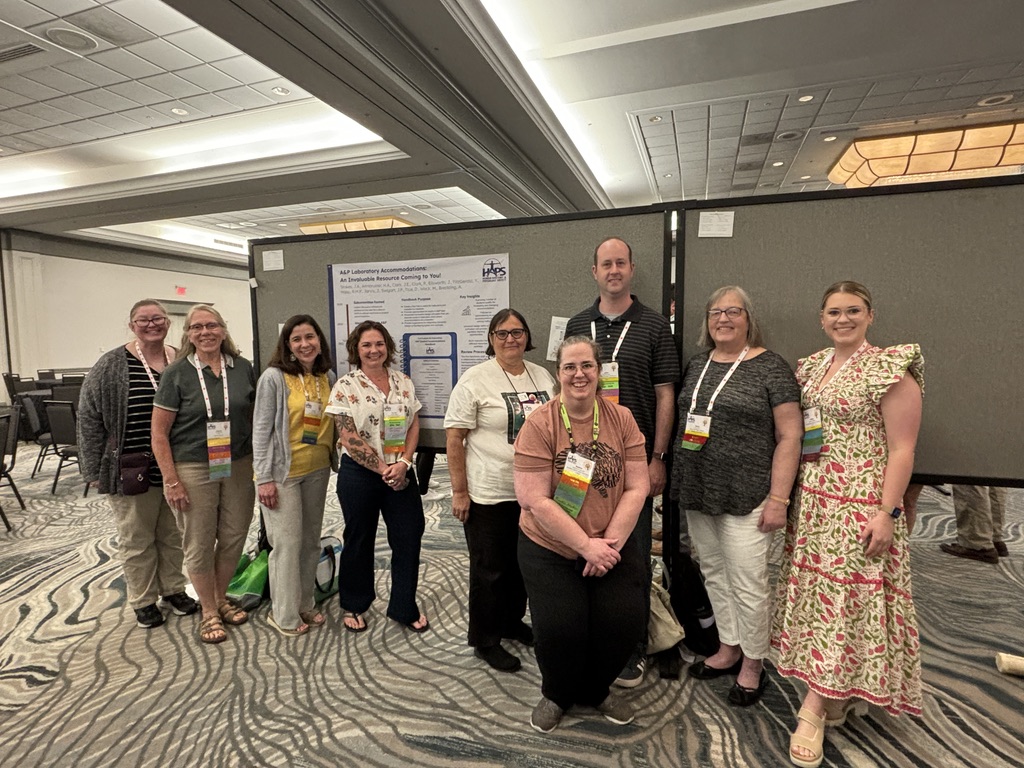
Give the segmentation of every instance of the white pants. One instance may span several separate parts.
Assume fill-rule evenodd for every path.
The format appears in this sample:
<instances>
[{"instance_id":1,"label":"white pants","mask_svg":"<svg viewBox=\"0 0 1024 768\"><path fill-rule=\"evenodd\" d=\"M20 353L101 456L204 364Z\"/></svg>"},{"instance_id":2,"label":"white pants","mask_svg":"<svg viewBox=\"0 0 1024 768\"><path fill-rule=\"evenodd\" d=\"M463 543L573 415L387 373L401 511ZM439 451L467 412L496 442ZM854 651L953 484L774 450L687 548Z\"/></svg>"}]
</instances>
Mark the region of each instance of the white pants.
<instances>
[{"instance_id":1,"label":"white pants","mask_svg":"<svg viewBox=\"0 0 1024 768\"><path fill-rule=\"evenodd\" d=\"M261 508L269 542L272 548L269 558L268 572L274 620L283 628L294 629L301 624L300 612L310 611L315 605L313 592L320 551L320 542L326 495L331 469L327 467L275 485L279 494L276 509Z\"/></svg>"},{"instance_id":2,"label":"white pants","mask_svg":"<svg viewBox=\"0 0 1024 768\"><path fill-rule=\"evenodd\" d=\"M744 656L753 660L768 658L771 626L768 566L768 551L773 534L760 532L757 526L763 504L744 516L727 515L713 516L688 509L686 513L690 535L700 558L700 565L714 612L720 639L723 644L740 647Z\"/></svg>"}]
</instances>

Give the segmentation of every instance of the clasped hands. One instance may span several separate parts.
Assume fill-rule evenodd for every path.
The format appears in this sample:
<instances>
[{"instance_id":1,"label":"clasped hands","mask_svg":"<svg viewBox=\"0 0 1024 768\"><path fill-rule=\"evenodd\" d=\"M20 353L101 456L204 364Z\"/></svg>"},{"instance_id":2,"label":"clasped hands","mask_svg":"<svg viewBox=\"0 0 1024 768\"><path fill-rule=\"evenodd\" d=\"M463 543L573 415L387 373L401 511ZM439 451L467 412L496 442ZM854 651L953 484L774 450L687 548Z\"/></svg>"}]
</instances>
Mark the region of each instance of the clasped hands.
<instances>
[{"instance_id":1,"label":"clasped hands","mask_svg":"<svg viewBox=\"0 0 1024 768\"><path fill-rule=\"evenodd\" d=\"M616 539L594 537L589 539L588 543L581 554L587 562L582 573L583 577L592 576L605 576L621 559L621 552L614 546L618 543Z\"/></svg>"},{"instance_id":2,"label":"clasped hands","mask_svg":"<svg viewBox=\"0 0 1024 768\"><path fill-rule=\"evenodd\" d=\"M395 491L400 491L406 488L409 482L407 478L408 467L404 461L398 461L393 464L388 465L382 474L382 478L389 488Z\"/></svg>"}]
</instances>

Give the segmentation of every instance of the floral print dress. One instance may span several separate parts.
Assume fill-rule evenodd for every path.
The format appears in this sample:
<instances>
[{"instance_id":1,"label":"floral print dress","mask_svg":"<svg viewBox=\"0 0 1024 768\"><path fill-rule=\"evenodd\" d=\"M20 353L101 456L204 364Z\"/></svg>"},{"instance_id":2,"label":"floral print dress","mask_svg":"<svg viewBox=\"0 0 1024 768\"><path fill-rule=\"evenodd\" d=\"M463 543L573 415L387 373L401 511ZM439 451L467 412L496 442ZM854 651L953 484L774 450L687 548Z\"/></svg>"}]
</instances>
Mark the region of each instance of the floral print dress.
<instances>
[{"instance_id":1,"label":"floral print dress","mask_svg":"<svg viewBox=\"0 0 1024 768\"><path fill-rule=\"evenodd\" d=\"M802 407L820 408L825 446L818 460L801 464L794 507L787 528L785 557L778 587L778 605L771 641L779 653L777 667L782 676L800 678L819 694L832 699L861 698L893 713L921 714L920 643L912 594L906 517L896 519L893 542L885 557L868 559L856 535L882 502L882 487L888 452L880 404L883 395L909 372L923 388L923 361L918 344L883 348L865 347L822 387L818 388L835 350L826 349L800 361L796 376L802 390Z\"/></svg>"}]
</instances>

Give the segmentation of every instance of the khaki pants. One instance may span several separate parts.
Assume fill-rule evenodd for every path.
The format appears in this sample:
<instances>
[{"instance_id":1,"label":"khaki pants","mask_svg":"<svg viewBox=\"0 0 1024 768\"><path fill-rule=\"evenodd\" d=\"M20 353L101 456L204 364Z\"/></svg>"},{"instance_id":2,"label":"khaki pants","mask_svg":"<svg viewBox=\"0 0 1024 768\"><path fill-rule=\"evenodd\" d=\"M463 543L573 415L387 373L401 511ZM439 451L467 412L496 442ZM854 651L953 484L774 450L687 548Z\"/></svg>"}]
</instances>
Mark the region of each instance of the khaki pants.
<instances>
[{"instance_id":1,"label":"khaki pants","mask_svg":"<svg viewBox=\"0 0 1024 768\"><path fill-rule=\"evenodd\" d=\"M190 504L176 514L182 535L186 569L191 573L207 573L226 570L234 572L242 552L254 512L255 492L251 455L231 462L231 477L217 480L209 479L209 466L207 462L187 462L175 464L176 472L188 495Z\"/></svg>"},{"instance_id":2,"label":"khaki pants","mask_svg":"<svg viewBox=\"0 0 1024 768\"><path fill-rule=\"evenodd\" d=\"M1004 541L1003 525L1006 502L1006 488L971 485L953 485L952 487L959 545L972 549L992 549L995 542Z\"/></svg>"},{"instance_id":3,"label":"khaki pants","mask_svg":"<svg viewBox=\"0 0 1024 768\"><path fill-rule=\"evenodd\" d=\"M183 560L182 537L172 511L163 497L161 486L153 486L144 494L125 496L112 494L107 497L118 531L118 549L126 581L128 601L133 610L154 604L159 597L180 593L185 590L186 580L183 574Z\"/></svg>"}]
</instances>

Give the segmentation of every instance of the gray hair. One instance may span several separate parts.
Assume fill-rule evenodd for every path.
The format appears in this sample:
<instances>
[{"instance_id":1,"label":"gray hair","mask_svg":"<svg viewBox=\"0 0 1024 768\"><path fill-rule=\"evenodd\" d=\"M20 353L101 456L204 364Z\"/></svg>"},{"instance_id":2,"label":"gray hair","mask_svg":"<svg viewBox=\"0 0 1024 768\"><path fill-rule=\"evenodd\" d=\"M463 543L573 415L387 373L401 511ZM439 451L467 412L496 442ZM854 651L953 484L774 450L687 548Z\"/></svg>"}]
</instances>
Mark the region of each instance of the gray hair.
<instances>
[{"instance_id":1,"label":"gray hair","mask_svg":"<svg viewBox=\"0 0 1024 768\"><path fill-rule=\"evenodd\" d=\"M763 346L763 337L754 310L752 302L747 292L739 286L731 285L721 287L712 293L707 302L701 323L697 345L705 349L711 349L715 347L715 343L711 337L708 324L708 311L725 295L731 292L739 296L747 317L748 326L747 335L747 342L751 347Z\"/></svg>"}]
</instances>

